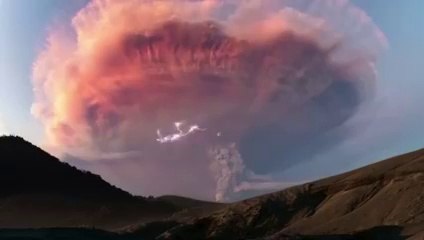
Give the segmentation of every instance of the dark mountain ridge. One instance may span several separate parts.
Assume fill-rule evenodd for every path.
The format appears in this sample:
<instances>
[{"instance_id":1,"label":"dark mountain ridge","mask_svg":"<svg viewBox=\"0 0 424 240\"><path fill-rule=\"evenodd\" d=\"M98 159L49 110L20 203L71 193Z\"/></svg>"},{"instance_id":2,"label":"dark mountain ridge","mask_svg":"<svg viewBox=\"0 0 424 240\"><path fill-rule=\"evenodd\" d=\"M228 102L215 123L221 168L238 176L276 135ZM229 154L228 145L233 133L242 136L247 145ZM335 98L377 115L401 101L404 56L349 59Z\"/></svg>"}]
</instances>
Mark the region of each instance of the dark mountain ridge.
<instances>
[{"instance_id":1,"label":"dark mountain ridge","mask_svg":"<svg viewBox=\"0 0 424 240\"><path fill-rule=\"evenodd\" d=\"M176 202L170 200L174 198L148 198L132 195L106 182L99 176L86 171L82 171L61 161L19 137L5 136L0 138L0 228L69 227L93 227L112 230L170 217L178 214L190 219L190 214L183 214L192 208L199 209L204 206L214 209L221 205L183 198ZM209 211L207 207L205 212Z\"/></svg>"},{"instance_id":2,"label":"dark mountain ridge","mask_svg":"<svg viewBox=\"0 0 424 240\"><path fill-rule=\"evenodd\" d=\"M92 239L111 239L178 240L182 239L199 240L207 239L222 240L232 239L301 240L424 240L424 149L398 156L346 173L290 188L277 192L226 205L204 202L176 196L165 196L157 198L136 197L105 182L98 176L87 172L83 172L60 161L20 138L3 136L0 140L0 152L4 154L0 159L0 228L16 228L0 231L0 238L13 239ZM121 230L114 233L91 229L92 227L110 230ZM63 228L23 229L35 227L67 227Z\"/></svg>"},{"instance_id":3,"label":"dark mountain ridge","mask_svg":"<svg viewBox=\"0 0 424 240\"><path fill-rule=\"evenodd\" d=\"M105 181L99 176L86 171L82 171L66 163L61 161L45 152L39 148L19 137L6 137L4 136L0 138L0 152L2 156L0 159L0 196L6 196L16 194L29 193L44 194L42 193L68 195L92 198L103 198L107 197L111 200L117 199L126 200L130 200L134 197L122 190L113 186Z\"/></svg>"}]
</instances>

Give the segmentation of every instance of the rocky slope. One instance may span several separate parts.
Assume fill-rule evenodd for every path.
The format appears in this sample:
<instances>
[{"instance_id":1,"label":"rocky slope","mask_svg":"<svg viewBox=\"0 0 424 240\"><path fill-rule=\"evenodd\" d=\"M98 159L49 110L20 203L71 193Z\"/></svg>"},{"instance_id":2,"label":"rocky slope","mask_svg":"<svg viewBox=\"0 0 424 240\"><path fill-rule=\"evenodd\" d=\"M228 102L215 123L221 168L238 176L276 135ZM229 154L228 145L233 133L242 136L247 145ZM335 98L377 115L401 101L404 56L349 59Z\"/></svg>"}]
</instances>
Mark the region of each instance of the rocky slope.
<instances>
[{"instance_id":1,"label":"rocky slope","mask_svg":"<svg viewBox=\"0 0 424 240\"><path fill-rule=\"evenodd\" d=\"M0 141L0 183L0 228L22 228L18 230L0 230L0 238L5 239L55 239L121 239L125 240L140 239L150 240L176 239L213 239L320 240L355 240L359 239L386 240L419 240L424 238L424 149L399 156L343 174L227 205L214 204L175 196L166 196L158 198L135 197L103 181L100 177L87 172L82 172L60 161L21 139L2 137ZM68 227L65 229L51 229L27 230L21 229L28 227ZM69 227L101 228L111 230L119 230L114 233Z\"/></svg>"},{"instance_id":2,"label":"rocky slope","mask_svg":"<svg viewBox=\"0 0 424 240\"><path fill-rule=\"evenodd\" d=\"M367 236L373 236L367 239L404 239L408 236L418 238L420 233L424 228L424 150L419 150L343 174L318 181L298 186L282 191L236 203L219 212L186 224L175 227L158 239L290 239L296 236L302 236L306 239L363 239Z\"/></svg>"}]
</instances>

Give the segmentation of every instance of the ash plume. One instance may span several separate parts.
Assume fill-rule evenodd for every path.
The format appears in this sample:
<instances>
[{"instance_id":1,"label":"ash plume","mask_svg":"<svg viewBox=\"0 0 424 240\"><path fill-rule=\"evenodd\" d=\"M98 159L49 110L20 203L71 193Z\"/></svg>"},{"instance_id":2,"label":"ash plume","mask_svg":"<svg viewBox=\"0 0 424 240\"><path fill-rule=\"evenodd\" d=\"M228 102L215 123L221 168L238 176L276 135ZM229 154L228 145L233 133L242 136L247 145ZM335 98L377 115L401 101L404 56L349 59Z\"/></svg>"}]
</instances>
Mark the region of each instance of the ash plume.
<instances>
[{"instance_id":1,"label":"ash plume","mask_svg":"<svg viewBox=\"0 0 424 240\"><path fill-rule=\"evenodd\" d=\"M140 186L132 191L142 194L164 194L171 189L178 194L191 194L192 189L202 189L201 198L230 200L235 192L280 185L272 177L273 171L281 170L306 160L313 154L330 147L341 138L349 137L342 133L343 123L352 117L363 102L371 96L375 87L376 73L375 67L379 54L387 45L384 35L363 11L344 0L290 1L221 1L207 0L201 1L93 0L73 17L70 27L73 32L52 31L45 48L34 63L33 77L35 100L31 111L45 125L46 145L53 151L91 161L100 166L94 171L112 179L111 173L120 175L112 170L117 164L106 165L102 158L121 162L122 186ZM195 134L177 128L176 136L180 141L171 141L169 135L162 135L162 129L173 125L176 119L184 119L206 129ZM144 182L148 175L158 185L157 189L152 189ZM129 159L119 153L132 153ZM159 144L163 140L173 144ZM173 177L181 179L178 185ZM260 178L260 184L252 184ZM305 146L305 150L295 146Z\"/></svg>"},{"instance_id":2,"label":"ash plume","mask_svg":"<svg viewBox=\"0 0 424 240\"><path fill-rule=\"evenodd\" d=\"M226 202L243 198L243 195L240 195L240 192L247 191L262 191L273 190L289 186L289 183L280 182L272 180L272 177L265 175L257 175L246 167L239 151L236 143L228 143L227 145L223 145L211 147L208 152L211 159L210 169L216 181L215 200L219 202Z\"/></svg>"}]
</instances>

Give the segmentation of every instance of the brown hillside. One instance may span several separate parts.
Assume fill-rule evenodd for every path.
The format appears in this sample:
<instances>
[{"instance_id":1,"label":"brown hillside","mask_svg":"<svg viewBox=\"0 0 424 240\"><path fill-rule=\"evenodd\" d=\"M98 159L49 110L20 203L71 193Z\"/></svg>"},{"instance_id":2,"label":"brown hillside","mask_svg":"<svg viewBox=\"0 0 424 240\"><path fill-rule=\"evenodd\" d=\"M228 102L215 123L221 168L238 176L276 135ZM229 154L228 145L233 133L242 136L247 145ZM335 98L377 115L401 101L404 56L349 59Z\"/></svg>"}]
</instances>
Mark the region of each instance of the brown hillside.
<instances>
[{"instance_id":1,"label":"brown hillside","mask_svg":"<svg viewBox=\"0 0 424 240\"><path fill-rule=\"evenodd\" d=\"M294 187L283 191L254 198L233 204L227 208L210 216L170 230L162 239L173 239L179 237L183 239L242 239L257 238L262 239L266 236L275 236L271 239L285 239L281 236L307 235L312 236L347 236L351 237L355 234L373 234L377 232L386 239L392 239L380 232L391 233L395 238L403 234L413 236L423 230L424 218L424 150L419 150L343 174L318 181Z\"/></svg>"}]
</instances>

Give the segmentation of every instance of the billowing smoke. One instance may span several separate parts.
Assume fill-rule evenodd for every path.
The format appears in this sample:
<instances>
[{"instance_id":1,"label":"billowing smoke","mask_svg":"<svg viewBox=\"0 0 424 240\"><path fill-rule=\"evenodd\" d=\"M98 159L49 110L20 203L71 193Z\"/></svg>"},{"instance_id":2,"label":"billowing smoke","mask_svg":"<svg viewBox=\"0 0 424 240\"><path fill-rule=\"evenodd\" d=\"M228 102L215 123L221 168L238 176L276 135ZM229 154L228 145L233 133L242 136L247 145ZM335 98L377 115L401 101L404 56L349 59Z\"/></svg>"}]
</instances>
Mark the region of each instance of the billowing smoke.
<instances>
[{"instance_id":1,"label":"billowing smoke","mask_svg":"<svg viewBox=\"0 0 424 240\"><path fill-rule=\"evenodd\" d=\"M209 155L211 159L211 163L210 167L216 182L215 201L229 201L243 197L238 194L244 191L257 191L261 192L265 191L269 191L281 188L287 187L289 183L285 183L273 181L271 176L263 175L258 175L246 168L243 160L238 150L236 143L229 143L228 145L222 146L215 146L209 149Z\"/></svg>"},{"instance_id":2,"label":"billowing smoke","mask_svg":"<svg viewBox=\"0 0 424 240\"><path fill-rule=\"evenodd\" d=\"M344 0L319 0L311 1L293 0L199 1L93 0L72 19L71 27L74 32L53 31L48 39L46 48L39 56L34 65L34 84L35 100L32 113L45 124L47 144L52 150L87 160L106 159L127 162L131 159L131 168L121 175L137 174L150 177L157 184L154 190L145 182L135 182L136 177L121 185L137 185L140 189L135 192L162 194L171 189L180 194L188 194L192 188L208 189L200 198L232 199L234 194L258 188L268 188L285 185L272 180L272 173L303 161L323 149L331 147L338 139L347 137L343 134L343 123L354 115L360 105L372 94L376 79L375 66L379 54L386 44L384 35L364 12ZM134 166L141 166L140 171L132 172ZM181 119L187 120L184 124L174 122ZM153 177L151 168L157 171Z\"/></svg>"}]
</instances>

